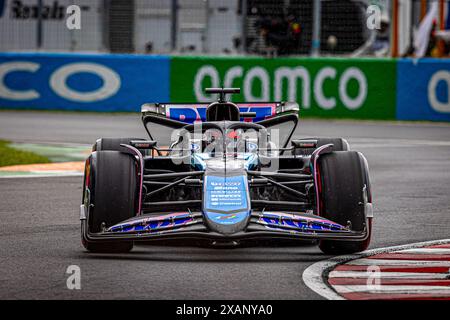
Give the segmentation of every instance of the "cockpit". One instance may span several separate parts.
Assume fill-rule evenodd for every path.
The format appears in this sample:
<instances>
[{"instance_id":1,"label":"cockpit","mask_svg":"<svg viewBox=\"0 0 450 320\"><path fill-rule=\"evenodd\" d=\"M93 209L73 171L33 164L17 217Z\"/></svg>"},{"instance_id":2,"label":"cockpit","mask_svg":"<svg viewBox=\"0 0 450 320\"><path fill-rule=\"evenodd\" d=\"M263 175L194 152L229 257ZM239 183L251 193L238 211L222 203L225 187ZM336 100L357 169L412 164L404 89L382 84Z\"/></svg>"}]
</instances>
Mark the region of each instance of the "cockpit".
<instances>
[{"instance_id":1,"label":"cockpit","mask_svg":"<svg viewBox=\"0 0 450 320\"><path fill-rule=\"evenodd\" d=\"M201 124L184 126L178 133L178 137L172 144L170 148L172 152L171 156L186 156L187 152L191 154L204 154L216 158L244 158L251 154L261 153L266 155L277 156L277 146L269 138L270 136L266 128L260 125L252 123L241 123L226 121L219 122L205 122Z\"/></svg>"},{"instance_id":2,"label":"cockpit","mask_svg":"<svg viewBox=\"0 0 450 320\"><path fill-rule=\"evenodd\" d=\"M143 123L151 139L157 142L159 148L175 149L197 153L207 153L214 156L220 155L225 156L250 153L262 153L272 152L276 149L280 150L286 148L289 141L297 125L299 104L287 102L264 102L236 103L226 100L226 95L241 92L236 88L207 88L206 93L219 95L218 101L208 104L147 104L142 107Z\"/></svg>"}]
</instances>

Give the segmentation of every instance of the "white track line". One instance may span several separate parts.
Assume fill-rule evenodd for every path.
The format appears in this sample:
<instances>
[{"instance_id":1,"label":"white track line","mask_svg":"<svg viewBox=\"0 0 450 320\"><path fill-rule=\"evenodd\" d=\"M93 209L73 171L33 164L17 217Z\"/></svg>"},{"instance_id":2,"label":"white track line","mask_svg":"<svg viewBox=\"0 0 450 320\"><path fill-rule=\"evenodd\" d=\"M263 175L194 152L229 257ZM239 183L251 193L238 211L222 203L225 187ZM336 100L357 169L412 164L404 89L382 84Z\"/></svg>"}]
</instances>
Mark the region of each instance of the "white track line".
<instances>
[{"instance_id":1,"label":"white track line","mask_svg":"<svg viewBox=\"0 0 450 320\"><path fill-rule=\"evenodd\" d=\"M366 285L337 285L333 287L340 293L361 293L363 292L375 294L379 293L402 294L415 294L419 293L432 294L450 294L450 287L446 286L408 286L386 285L374 286L371 288Z\"/></svg>"},{"instance_id":2,"label":"white track line","mask_svg":"<svg viewBox=\"0 0 450 320\"><path fill-rule=\"evenodd\" d=\"M434 254L441 255L443 254L448 255L446 254L450 255L450 247L449 249L443 248L417 248L413 249L410 249L400 250L399 253L416 254Z\"/></svg>"},{"instance_id":3,"label":"white track line","mask_svg":"<svg viewBox=\"0 0 450 320\"><path fill-rule=\"evenodd\" d=\"M329 300L346 300L327 285L323 275L325 270L330 270L340 263L335 261L330 259L331 260L326 260L315 263L310 266L303 272L302 277L305 284L316 293Z\"/></svg>"},{"instance_id":4,"label":"white track line","mask_svg":"<svg viewBox=\"0 0 450 320\"><path fill-rule=\"evenodd\" d=\"M0 175L0 179L7 179L26 178L39 178L58 177L75 177L82 176L85 174L81 172L72 172L71 173L67 173L47 174L34 174L14 175L6 175L4 176Z\"/></svg>"},{"instance_id":5,"label":"white track line","mask_svg":"<svg viewBox=\"0 0 450 320\"><path fill-rule=\"evenodd\" d=\"M368 265L385 266L401 266L406 265L410 266L431 267L450 267L450 261L441 261L419 260L408 260L374 259L368 259L363 258L347 262L346 264L351 265L364 265L370 266Z\"/></svg>"},{"instance_id":6,"label":"white track line","mask_svg":"<svg viewBox=\"0 0 450 320\"><path fill-rule=\"evenodd\" d=\"M414 280L419 279L437 279L435 280L448 279L449 274L445 273L427 273L405 272L377 272L376 278L390 278L394 279L413 278ZM328 276L330 278L366 278L373 277L374 272L366 271L331 271Z\"/></svg>"},{"instance_id":7,"label":"white track line","mask_svg":"<svg viewBox=\"0 0 450 320\"><path fill-rule=\"evenodd\" d=\"M450 239L442 239L444 240L439 240L415 243L411 244L396 246L374 249L357 254L340 256L317 262L308 267L303 273L302 278L305 284L316 293L327 299L334 300L346 300L329 286L325 278L328 272L335 268L337 265L345 263L351 260L364 258L372 255L394 251L409 249L442 244L450 243ZM447 261L435 261L437 266L447 266ZM416 261L422 263L419 265L430 265L429 261ZM401 261L405 264L411 261L406 260L394 260L397 261ZM381 260L385 263L377 265L384 265L387 260ZM373 259L363 259L365 260L369 260L373 261ZM391 259L390 261L391 265L393 264Z\"/></svg>"}]
</instances>

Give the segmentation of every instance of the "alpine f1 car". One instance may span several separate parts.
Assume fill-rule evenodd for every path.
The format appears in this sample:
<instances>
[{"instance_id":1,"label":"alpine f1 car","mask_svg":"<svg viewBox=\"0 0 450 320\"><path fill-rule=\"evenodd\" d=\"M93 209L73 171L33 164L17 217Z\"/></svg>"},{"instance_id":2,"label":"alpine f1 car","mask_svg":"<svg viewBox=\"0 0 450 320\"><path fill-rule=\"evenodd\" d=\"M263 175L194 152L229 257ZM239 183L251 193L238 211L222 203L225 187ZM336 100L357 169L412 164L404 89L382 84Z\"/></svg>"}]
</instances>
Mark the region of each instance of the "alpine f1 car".
<instances>
[{"instance_id":1,"label":"alpine f1 car","mask_svg":"<svg viewBox=\"0 0 450 320\"><path fill-rule=\"evenodd\" d=\"M365 250L369 244L372 226L372 200L367 161L360 152L350 151L348 142L341 138L314 138L292 139L298 120L299 107L297 103L282 102L266 103L234 103L227 100L227 95L241 92L235 88L210 88L205 93L219 95L218 101L208 104L180 104L160 103L142 105L142 121L149 136L148 140L129 138L105 138L97 140L90 156L86 159L81 210L82 244L91 252L129 252L136 241L156 241L163 242L192 240L207 242L211 246L236 245L250 241L286 239L293 240L318 240L320 249L327 254L351 253Z\"/></svg>"}]
</instances>

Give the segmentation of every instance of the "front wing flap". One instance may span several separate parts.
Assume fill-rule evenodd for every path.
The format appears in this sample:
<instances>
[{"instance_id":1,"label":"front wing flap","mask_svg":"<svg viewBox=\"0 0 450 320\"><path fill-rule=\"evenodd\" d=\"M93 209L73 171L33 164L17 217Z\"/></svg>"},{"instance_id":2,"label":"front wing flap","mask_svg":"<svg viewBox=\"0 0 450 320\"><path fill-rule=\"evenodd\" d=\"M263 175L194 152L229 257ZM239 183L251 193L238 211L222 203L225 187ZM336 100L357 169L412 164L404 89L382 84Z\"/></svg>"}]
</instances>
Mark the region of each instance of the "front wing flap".
<instances>
[{"instance_id":1,"label":"front wing flap","mask_svg":"<svg viewBox=\"0 0 450 320\"><path fill-rule=\"evenodd\" d=\"M182 239L204 239L230 241L235 240L262 239L273 238L297 240L318 239L357 241L365 240L368 236L367 228L362 231L354 231L347 227L315 215L304 213L270 212L254 212L246 229L232 234L223 234L210 231L204 223L203 213L197 212L181 212L145 215L138 216L109 227L97 233L90 233L88 227L88 210L82 209L82 232L85 239L91 241L129 240L137 241L141 240Z\"/></svg>"}]
</instances>

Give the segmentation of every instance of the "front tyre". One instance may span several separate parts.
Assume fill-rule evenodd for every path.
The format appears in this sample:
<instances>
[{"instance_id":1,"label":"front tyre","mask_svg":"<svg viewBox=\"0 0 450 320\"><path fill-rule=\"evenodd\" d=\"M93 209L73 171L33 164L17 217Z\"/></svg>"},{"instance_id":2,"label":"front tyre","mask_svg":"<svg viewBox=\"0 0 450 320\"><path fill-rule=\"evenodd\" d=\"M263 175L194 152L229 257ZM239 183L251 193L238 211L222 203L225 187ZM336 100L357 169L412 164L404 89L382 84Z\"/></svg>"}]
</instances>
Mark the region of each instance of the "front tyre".
<instances>
[{"instance_id":1,"label":"front tyre","mask_svg":"<svg viewBox=\"0 0 450 320\"><path fill-rule=\"evenodd\" d=\"M96 233L101 232L103 228L107 228L115 224L133 217L136 213L138 193L137 170L137 166L136 162L130 155L115 151L98 151L93 153L88 161L89 163L85 175L85 190L83 198L86 207L89 207L88 222L89 232ZM83 239L83 245L88 251L98 253L116 253L129 252L133 247L133 242L129 241L94 242Z\"/></svg>"},{"instance_id":2,"label":"front tyre","mask_svg":"<svg viewBox=\"0 0 450 320\"><path fill-rule=\"evenodd\" d=\"M369 246L372 226L371 218L367 219L365 204L367 200L371 202L370 185L368 171L365 159L360 153L353 151L339 151L323 155L319 158L318 162L319 182L321 191L320 194L320 215L325 218L345 226L350 224L352 230L361 232L367 227L369 235L367 239L362 241L350 241L320 240L319 245L320 250L327 254L345 254L363 251Z\"/></svg>"},{"instance_id":3,"label":"front tyre","mask_svg":"<svg viewBox=\"0 0 450 320\"><path fill-rule=\"evenodd\" d=\"M349 151L350 149L348 142L345 139L341 138L310 138L304 140L317 140L317 144L315 148L305 148L299 149L301 148L294 149L294 155L310 155L318 148L325 145L330 144L334 144L330 151Z\"/></svg>"}]
</instances>

